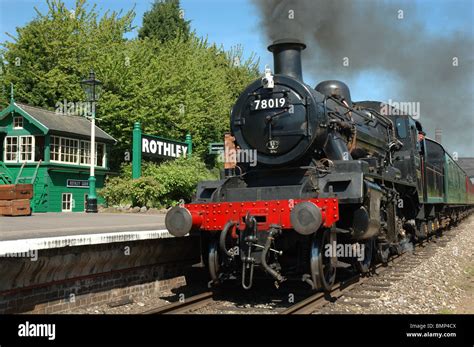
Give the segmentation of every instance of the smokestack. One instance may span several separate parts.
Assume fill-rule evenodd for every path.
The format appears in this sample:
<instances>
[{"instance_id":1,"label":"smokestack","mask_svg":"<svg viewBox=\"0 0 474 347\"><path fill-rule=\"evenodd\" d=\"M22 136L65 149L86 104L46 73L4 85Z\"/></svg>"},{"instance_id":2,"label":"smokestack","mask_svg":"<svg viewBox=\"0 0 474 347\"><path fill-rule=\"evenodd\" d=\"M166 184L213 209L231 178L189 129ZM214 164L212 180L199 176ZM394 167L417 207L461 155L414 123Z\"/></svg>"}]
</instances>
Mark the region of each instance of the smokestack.
<instances>
[{"instance_id":1,"label":"smokestack","mask_svg":"<svg viewBox=\"0 0 474 347\"><path fill-rule=\"evenodd\" d=\"M302 72L301 55L301 51L306 48L306 45L298 40L294 39L281 39L273 42L268 48L269 51L273 53L274 61L274 73L277 74L287 75L295 78L302 81Z\"/></svg>"},{"instance_id":2,"label":"smokestack","mask_svg":"<svg viewBox=\"0 0 474 347\"><path fill-rule=\"evenodd\" d=\"M435 131L435 141L441 144L442 138L442 129L436 128Z\"/></svg>"}]
</instances>

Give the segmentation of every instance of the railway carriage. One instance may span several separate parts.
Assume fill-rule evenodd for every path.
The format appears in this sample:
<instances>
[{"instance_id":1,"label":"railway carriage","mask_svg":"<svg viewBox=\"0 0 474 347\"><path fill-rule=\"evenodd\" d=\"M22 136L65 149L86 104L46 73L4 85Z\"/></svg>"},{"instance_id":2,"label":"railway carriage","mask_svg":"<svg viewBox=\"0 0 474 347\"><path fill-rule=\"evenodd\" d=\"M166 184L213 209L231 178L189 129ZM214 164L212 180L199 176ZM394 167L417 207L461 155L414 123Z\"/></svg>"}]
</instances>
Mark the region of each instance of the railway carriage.
<instances>
[{"instance_id":1,"label":"railway carriage","mask_svg":"<svg viewBox=\"0 0 474 347\"><path fill-rule=\"evenodd\" d=\"M250 84L240 95L231 113L231 133L225 136L225 154L237 151L256 151L257 166L226 160L224 176L220 180L200 182L194 202L173 207L166 216L166 227L175 237L197 232L201 237L203 260L208 268L213 283L237 279L245 289L252 287L254 278L259 273L273 278L277 286L289 279L303 280L314 290L330 290L334 283L338 261L347 262L358 271L367 272L375 261L386 262L392 253L400 253L407 242L415 241L460 220L473 208L474 189L466 175L440 144L424 137L421 123L391 107L374 101L352 102L348 86L339 81L323 81L314 88L304 83L302 76L301 52L306 46L296 40L288 39L275 42L268 48L274 55L274 73L267 68L264 76ZM365 250L356 257L347 255L339 256L334 250L340 245L349 250L354 249Z\"/></svg>"}]
</instances>

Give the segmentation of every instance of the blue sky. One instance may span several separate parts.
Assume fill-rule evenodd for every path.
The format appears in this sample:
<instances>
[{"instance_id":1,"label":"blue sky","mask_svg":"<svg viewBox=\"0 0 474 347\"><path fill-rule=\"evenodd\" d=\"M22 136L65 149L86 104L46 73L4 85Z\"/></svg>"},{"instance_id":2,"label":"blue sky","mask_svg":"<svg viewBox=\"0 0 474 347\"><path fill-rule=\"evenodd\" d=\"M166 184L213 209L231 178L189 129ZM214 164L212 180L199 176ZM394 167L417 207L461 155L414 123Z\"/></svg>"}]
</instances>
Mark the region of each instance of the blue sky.
<instances>
[{"instance_id":1,"label":"blue sky","mask_svg":"<svg viewBox=\"0 0 474 347\"><path fill-rule=\"evenodd\" d=\"M242 45L247 56L254 51L260 59L262 70L266 63L272 65L272 57L266 49L268 42L263 32L259 27L259 19L257 11L251 0L181 0L181 5L185 12L186 19L191 20L192 27L201 36L207 37L212 42L221 44L227 49L238 44ZM423 7L423 11L419 11L414 15L434 34L441 34L448 35L454 31L473 31L473 22L474 0L414 0L418 7ZM43 13L47 8L45 0L0 0L0 43L10 38L4 32L15 34L15 28L26 24L35 17L34 5ZM386 100L390 97L388 88L383 89L363 88L367 85L373 85L380 76L380 72L373 71L362 74L350 83L354 99L373 99ZM152 0L89 0L89 4L96 4L100 11L113 10L118 11L122 9L127 10L135 6L136 17L134 23L138 28L141 24L143 13L150 8ZM312 76L304 76L309 85L313 85L318 81ZM65 0L66 6L74 8L75 0ZM136 36L136 30L127 36L131 37Z\"/></svg>"},{"instance_id":2,"label":"blue sky","mask_svg":"<svg viewBox=\"0 0 474 347\"><path fill-rule=\"evenodd\" d=\"M222 43L226 49L238 43L244 45L246 51L266 54L266 41L258 27L258 18L256 10L249 0L181 0L181 7L185 10L185 18L192 21L192 28L201 36L208 36L211 42ZM0 43L9 38L4 32L15 33L15 27L24 25L34 18L36 14L33 8L34 5L42 12L46 12L47 6L45 0L0 0ZM135 6L136 17L134 23L135 27L141 26L143 13L151 8L152 0L89 0L88 4L96 4L99 10L113 10L117 11L121 9L128 10ZM76 0L65 0L66 7L73 8ZM137 30L135 30L129 37L136 36Z\"/></svg>"}]
</instances>

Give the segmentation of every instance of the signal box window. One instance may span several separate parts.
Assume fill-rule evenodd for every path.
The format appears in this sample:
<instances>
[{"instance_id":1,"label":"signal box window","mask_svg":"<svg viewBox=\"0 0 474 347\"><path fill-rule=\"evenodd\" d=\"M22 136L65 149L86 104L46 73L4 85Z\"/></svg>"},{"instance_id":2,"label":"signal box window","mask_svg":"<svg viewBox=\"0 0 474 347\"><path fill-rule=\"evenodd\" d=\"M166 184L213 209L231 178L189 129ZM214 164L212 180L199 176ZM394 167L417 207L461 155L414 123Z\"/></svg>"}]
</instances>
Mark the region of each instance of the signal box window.
<instances>
[{"instance_id":1,"label":"signal box window","mask_svg":"<svg viewBox=\"0 0 474 347\"><path fill-rule=\"evenodd\" d=\"M105 163L104 159L105 155L105 153L104 144L100 143L97 143L96 146L96 166L103 167Z\"/></svg>"},{"instance_id":2,"label":"signal box window","mask_svg":"<svg viewBox=\"0 0 474 347\"><path fill-rule=\"evenodd\" d=\"M20 136L20 161L27 161L29 162L34 161L34 137L32 136Z\"/></svg>"},{"instance_id":3,"label":"signal box window","mask_svg":"<svg viewBox=\"0 0 474 347\"><path fill-rule=\"evenodd\" d=\"M22 129L23 127L23 117L19 116L15 117L13 117L13 127L16 129Z\"/></svg>"},{"instance_id":4,"label":"signal box window","mask_svg":"<svg viewBox=\"0 0 474 347\"><path fill-rule=\"evenodd\" d=\"M8 136L5 137L5 142L4 146L5 150L5 161L8 162L17 162L18 156L18 137Z\"/></svg>"}]
</instances>

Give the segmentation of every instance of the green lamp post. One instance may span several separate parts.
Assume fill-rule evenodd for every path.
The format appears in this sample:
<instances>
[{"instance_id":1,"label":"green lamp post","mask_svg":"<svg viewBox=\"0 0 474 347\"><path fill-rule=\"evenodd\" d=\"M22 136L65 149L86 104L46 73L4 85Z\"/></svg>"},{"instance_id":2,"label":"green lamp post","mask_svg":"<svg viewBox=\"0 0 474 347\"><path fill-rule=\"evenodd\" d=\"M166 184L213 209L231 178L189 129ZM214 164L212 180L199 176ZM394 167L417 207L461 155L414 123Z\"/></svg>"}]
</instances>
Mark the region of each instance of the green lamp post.
<instances>
[{"instance_id":1,"label":"green lamp post","mask_svg":"<svg viewBox=\"0 0 474 347\"><path fill-rule=\"evenodd\" d=\"M91 135L90 158L90 167L89 188L89 193L87 198L86 207L86 213L98 213L97 206L96 181L95 174L96 149L95 140L95 105L99 97L100 93L100 88L102 83L96 79L94 71L91 69L88 79L81 80L81 84L87 96L87 100L90 104L91 116L90 114L91 122Z\"/></svg>"}]
</instances>

